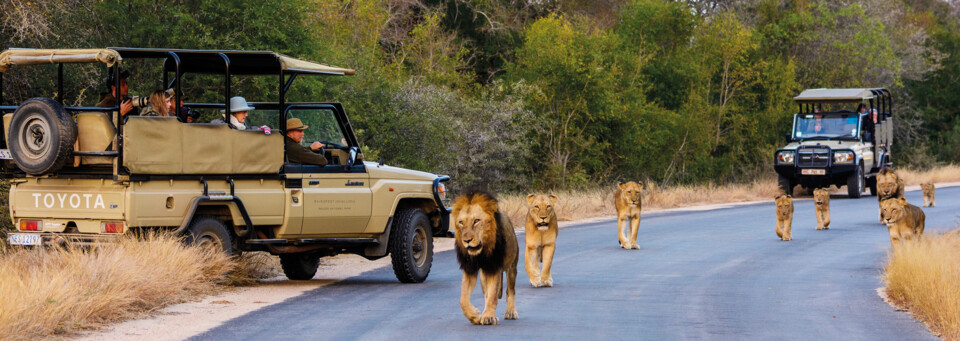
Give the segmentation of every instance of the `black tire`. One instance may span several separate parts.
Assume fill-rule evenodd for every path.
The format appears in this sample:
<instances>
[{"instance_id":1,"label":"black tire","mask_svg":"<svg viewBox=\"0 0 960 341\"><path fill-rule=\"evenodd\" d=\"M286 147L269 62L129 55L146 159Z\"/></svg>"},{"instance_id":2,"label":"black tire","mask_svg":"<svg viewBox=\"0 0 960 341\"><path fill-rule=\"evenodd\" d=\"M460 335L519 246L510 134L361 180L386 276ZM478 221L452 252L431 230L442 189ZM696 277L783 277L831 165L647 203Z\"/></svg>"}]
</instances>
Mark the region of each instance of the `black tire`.
<instances>
[{"instance_id":1,"label":"black tire","mask_svg":"<svg viewBox=\"0 0 960 341\"><path fill-rule=\"evenodd\" d=\"M186 234L185 242L191 245L209 248L221 251L230 256L235 256L239 253L234 247L233 238L224 223L215 217L211 216L199 216L195 217Z\"/></svg>"},{"instance_id":2,"label":"black tire","mask_svg":"<svg viewBox=\"0 0 960 341\"><path fill-rule=\"evenodd\" d=\"M850 175L847 180L848 198L860 198L862 194L864 185L864 180L862 166L858 165L853 174Z\"/></svg>"},{"instance_id":3,"label":"black tire","mask_svg":"<svg viewBox=\"0 0 960 341\"><path fill-rule=\"evenodd\" d=\"M21 104L14 113L11 120L7 139L13 159L17 166L26 173L33 175L40 175L54 172L64 167L68 162L72 161L72 153L77 137L77 131L76 124L61 104L49 98L40 97L29 99Z\"/></svg>"},{"instance_id":4,"label":"black tire","mask_svg":"<svg viewBox=\"0 0 960 341\"><path fill-rule=\"evenodd\" d=\"M877 187L877 180L875 175L874 177L868 178L866 181L866 185L869 190L870 196L877 196L878 192Z\"/></svg>"},{"instance_id":5,"label":"black tire","mask_svg":"<svg viewBox=\"0 0 960 341\"><path fill-rule=\"evenodd\" d=\"M782 175L778 175L778 187L785 193L789 195L793 195L792 191L794 186L790 179Z\"/></svg>"},{"instance_id":6,"label":"black tire","mask_svg":"<svg viewBox=\"0 0 960 341\"><path fill-rule=\"evenodd\" d=\"M396 276L402 283L419 283L424 281L428 276L432 265L433 251L431 227L430 221L423 209L401 209L395 214L388 245L392 260L393 269Z\"/></svg>"},{"instance_id":7,"label":"black tire","mask_svg":"<svg viewBox=\"0 0 960 341\"><path fill-rule=\"evenodd\" d=\"M284 273L288 279L295 280L309 280L313 278L318 270L320 254L312 253L298 253L294 254L281 254L279 255L282 268Z\"/></svg>"}]
</instances>

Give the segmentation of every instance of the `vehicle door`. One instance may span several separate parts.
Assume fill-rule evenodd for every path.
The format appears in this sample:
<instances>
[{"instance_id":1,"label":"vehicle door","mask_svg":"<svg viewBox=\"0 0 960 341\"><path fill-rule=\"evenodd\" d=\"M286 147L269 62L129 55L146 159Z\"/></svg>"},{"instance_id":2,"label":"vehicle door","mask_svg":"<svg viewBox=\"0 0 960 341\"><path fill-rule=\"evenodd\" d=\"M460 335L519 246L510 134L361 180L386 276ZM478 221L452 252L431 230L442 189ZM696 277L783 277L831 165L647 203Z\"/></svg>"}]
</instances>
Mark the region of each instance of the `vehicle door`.
<instances>
[{"instance_id":1,"label":"vehicle door","mask_svg":"<svg viewBox=\"0 0 960 341\"><path fill-rule=\"evenodd\" d=\"M348 120L340 107L331 105L292 105L287 109L286 118L299 118L308 128L304 130L304 137L300 145L308 146L315 141L323 143L328 164L324 166L285 163L284 171L288 179L295 178L301 179L301 189L303 213L301 235L319 235L330 236L342 234L361 233L366 227L372 211L372 196L368 174L362 162L358 161L348 165L351 147L359 147Z\"/></svg>"}]
</instances>

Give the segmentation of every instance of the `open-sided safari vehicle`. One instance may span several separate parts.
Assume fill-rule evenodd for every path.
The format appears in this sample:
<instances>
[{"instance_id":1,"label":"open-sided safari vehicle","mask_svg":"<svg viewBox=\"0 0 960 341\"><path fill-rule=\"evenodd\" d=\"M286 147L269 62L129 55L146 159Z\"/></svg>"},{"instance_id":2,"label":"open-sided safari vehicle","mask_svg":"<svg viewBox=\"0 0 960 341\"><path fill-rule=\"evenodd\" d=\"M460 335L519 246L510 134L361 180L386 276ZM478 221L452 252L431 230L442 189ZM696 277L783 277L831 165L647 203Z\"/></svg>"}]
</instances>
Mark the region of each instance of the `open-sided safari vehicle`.
<instances>
[{"instance_id":1,"label":"open-sided safari vehicle","mask_svg":"<svg viewBox=\"0 0 960 341\"><path fill-rule=\"evenodd\" d=\"M391 254L396 277L405 283L425 281L432 263L432 238L448 233L448 215L445 183L449 177L364 162L353 128L340 103L291 103L284 101L292 83L299 75L351 76L355 71L306 61L267 51L236 51L112 48L85 50L10 49L0 54L0 78L12 68L43 64L55 65L59 96L30 98L19 105L7 105L0 96L4 135L0 145L4 177L11 179L10 212L17 231L9 234L10 244L89 243L144 229L169 229L185 235L188 242L219 248L233 255L241 251L266 251L279 256L286 275L293 280L313 278L320 257L350 252L373 260ZM249 98L270 98L276 101L250 103L257 109L250 116L264 117L275 133L229 129L225 124L183 123L173 116L120 116L120 107L76 107L63 105L63 69L75 63L103 64L114 75L116 98L121 98L121 67L133 60L159 65L132 71L161 70L155 81L174 89L179 113L181 81L188 75L222 76L223 103L186 103L189 107L230 111L232 77L265 77L277 85L269 94L242 94ZM308 125L305 141L324 140L327 166L286 163L284 135L288 118L298 118Z\"/></svg>"},{"instance_id":2,"label":"open-sided safari vehicle","mask_svg":"<svg viewBox=\"0 0 960 341\"><path fill-rule=\"evenodd\" d=\"M792 133L787 136L788 145L775 152L774 167L779 179L779 187L788 193L798 184L807 188L816 188L847 185L849 198L859 198L865 187L869 187L871 195L876 195L876 175L883 166L891 163L891 148L893 139L892 99L889 90L878 88L865 89L807 89L793 99L798 103L799 111L794 117Z\"/></svg>"}]
</instances>

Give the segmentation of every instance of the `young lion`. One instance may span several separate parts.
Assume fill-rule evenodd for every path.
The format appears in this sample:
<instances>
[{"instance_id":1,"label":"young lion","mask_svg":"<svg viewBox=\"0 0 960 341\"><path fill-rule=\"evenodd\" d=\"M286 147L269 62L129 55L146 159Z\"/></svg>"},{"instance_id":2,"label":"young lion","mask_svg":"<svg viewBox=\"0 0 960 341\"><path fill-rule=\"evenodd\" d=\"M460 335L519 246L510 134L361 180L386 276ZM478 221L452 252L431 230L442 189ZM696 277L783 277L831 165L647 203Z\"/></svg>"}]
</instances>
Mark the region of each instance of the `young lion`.
<instances>
[{"instance_id":1,"label":"young lion","mask_svg":"<svg viewBox=\"0 0 960 341\"><path fill-rule=\"evenodd\" d=\"M935 207L935 187L933 183L925 183L920 185L922 190L924 205L924 207Z\"/></svg>"},{"instance_id":2,"label":"young lion","mask_svg":"<svg viewBox=\"0 0 960 341\"><path fill-rule=\"evenodd\" d=\"M552 287L553 281L550 270L554 253L558 229L554 207L558 199L555 195L537 195L531 194L526 197L530 207L525 226L526 249L525 254L525 268L531 284L535 287ZM542 261L542 270L539 268Z\"/></svg>"},{"instance_id":3,"label":"young lion","mask_svg":"<svg viewBox=\"0 0 960 341\"><path fill-rule=\"evenodd\" d=\"M517 238L509 218L499 212L497 199L489 193L474 189L469 189L455 200L452 216L455 222L455 238L457 259L463 272L461 288L460 305L464 314L472 324L493 325L498 323L496 312L497 300L503 296L503 273L507 275L507 305L504 319L518 319L515 303L515 286L517 274L518 248ZM479 272L485 304L482 313L475 308L469 300L477 281Z\"/></svg>"},{"instance_id":4,"label":"young lion","mask_svg":"<svg viewBox=\"0 0 960 341\"><path fill-rule=\"evenodd\" d=\"M788 241L792 240L791 228L794 209L793 203L791 195L781 193L775 197L777 222L776 229L776 233L779 238L784 241Z\"/></svg>"},{"instance_id":5,"label":"young lion","mask_svg":"<svg viewBox=\"0 0 960 341\"><path fill-rule=\"evenodd\" d=\"M620 182L615 192L615 204L617 212L617 221L619 242L621 247L627 249L640 249L636 242L639 228L641 211L641 190L645 187L642 183L630 181L626 183ZM630 229L628 238L624 234L627 219L629 219Z\"/></svg>"},{"instance_id":6,"label":"young lion","mask_svg":"<svg viewBox=\"0 0 960 341\"><path fill-rule=\"evenodd\" d=\"M900 199L904 198L904 188L903 181L890 167L883 167L876 177L876 186L878 191L877 195L881 213L879 218L882 224L883 223L882 212L882 201L892 198L896 198Z\"/></svg>"},{"instance_id":7,"label":"young lion","mask_svg":"<svg viewBox=\"0 0 960 341\"><path fill-rule=\"evenodd\" d=\"M823 189L815 189L813 193L814 195L815 213L818 223L816 230L824 230L829 229L830 221L830 193Z\"/></svg>"},{"instance_id":8,"label":"young lion","mask_svg":"<svg viewBox=\"0 0 960 341\"><path fill-rule=\"evenodd\" d=\"M894 198L885 200L881 203L881 215L888 228L892 247L895 247L895 241L898 240L910 239L915 236L919 238L922 234L925 226L925 215L920 208L910 204L904 199L898 199Z\"/></svg>"}]
</instances>

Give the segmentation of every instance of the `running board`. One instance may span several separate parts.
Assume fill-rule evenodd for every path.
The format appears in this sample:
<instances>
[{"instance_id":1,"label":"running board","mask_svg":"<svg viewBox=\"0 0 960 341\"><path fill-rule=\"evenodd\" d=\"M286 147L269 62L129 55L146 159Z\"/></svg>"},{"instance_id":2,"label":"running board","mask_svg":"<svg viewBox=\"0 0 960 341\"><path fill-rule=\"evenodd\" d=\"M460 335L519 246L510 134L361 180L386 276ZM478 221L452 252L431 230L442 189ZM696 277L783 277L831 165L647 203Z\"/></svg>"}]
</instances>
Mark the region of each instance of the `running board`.
<instances>
[{"instance_id":1,"label":"running board","mask_svg":"<svg viewBox=\"0 0 960 341\"><path fill-rule=\"evenodd\" d=\"M253 239L247 240L244 242L248 244L267 245L314 245L319 244L342 245L362 245L379 244L379 241L375 238L302 238L300 239L291 240L283 239Z\"/></svg>"}]
</instances>

